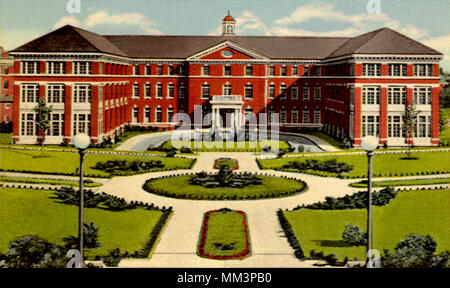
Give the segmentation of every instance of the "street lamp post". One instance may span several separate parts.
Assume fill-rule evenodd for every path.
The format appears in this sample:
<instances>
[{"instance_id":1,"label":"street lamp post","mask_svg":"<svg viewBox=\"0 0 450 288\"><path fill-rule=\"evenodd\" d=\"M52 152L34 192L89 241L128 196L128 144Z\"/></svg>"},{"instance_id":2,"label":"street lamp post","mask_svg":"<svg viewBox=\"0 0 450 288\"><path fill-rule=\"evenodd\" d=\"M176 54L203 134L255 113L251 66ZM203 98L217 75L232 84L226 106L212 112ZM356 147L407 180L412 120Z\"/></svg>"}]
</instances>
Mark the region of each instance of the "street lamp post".
<instances>
[{"instance_id":1,"label":"street lamp post","mask_svg":"<svg viewBox=\"0 0 450 288\"><path fill-rule=\"evenodd\" d=\"M258 142L259 144L258 139L258 128L254 128L255 136L255 140L254 138L255 142L255 155L257 154L258 148Z\"/></svg>"},{"instance_id":2,"label":"street lamp post","mask_svg":"<svg viewBox=\"0 0 450 288\"><path fill-rule=\"evenodd\" d=\"M84 262L84 238L83 234L84 224L84 181L83 177L84 175L84 156L89 145L90 145L91 141L89 136L83 133L81 134L77 134L73 139L73 143L78 150L80 155L79 184L80 199L79 204L79 226L78 237L79 241L80 263L80 268L85 267Z\"/></svg>"},{"instance_id":3,"label":"street lamp post","mask_svg":"<svg viewBox=\"0 0 450 288\"><path fill-rule=\"evenodd\" d=\"M372 182L373 159L374 151L377 149L379 142L378 138L373 136L368 136L363 138L361 143L361 147L367 152L368 162L368 190L367 213L367 249L366 254L367 258L366 267L369 268L373 268L372 259L372 196L371 198Z\"/></svg>"}]
</instances>

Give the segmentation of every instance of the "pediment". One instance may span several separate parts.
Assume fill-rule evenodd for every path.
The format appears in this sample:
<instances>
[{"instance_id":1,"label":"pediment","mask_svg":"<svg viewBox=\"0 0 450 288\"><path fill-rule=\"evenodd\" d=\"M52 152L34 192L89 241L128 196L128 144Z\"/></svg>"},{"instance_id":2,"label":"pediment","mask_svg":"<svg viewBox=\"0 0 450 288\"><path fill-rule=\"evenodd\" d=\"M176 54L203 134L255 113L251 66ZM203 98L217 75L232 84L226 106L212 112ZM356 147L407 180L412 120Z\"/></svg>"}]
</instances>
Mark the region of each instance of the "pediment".
<instances>
[{"instance_id":1,"label":"pediment","mask_svg":"<svg viewBox=\"0 0 450 288\"><path fill-rule=\"evenodd\" d=\"M256 52L243 47L231 41L226 41L219 44L199 52L189 57L188 56L188 60L239 60L264 59L268 58Z\"/></svg>"}]
</instances>

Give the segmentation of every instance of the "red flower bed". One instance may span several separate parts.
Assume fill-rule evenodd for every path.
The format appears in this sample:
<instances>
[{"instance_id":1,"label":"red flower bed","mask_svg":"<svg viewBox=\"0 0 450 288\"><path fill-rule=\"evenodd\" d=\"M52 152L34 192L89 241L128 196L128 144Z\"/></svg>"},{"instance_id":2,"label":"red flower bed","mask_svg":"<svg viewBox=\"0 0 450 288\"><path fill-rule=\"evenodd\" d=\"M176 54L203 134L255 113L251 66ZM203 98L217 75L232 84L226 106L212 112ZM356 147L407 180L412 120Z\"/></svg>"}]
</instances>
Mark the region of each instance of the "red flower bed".
<instances>
[{"instance_id":1,"label":"red flower bed","mask_svg":"<svg viewBox=\"0 0 450 288\"><path fill-rule=\"evenodd\" d=\"M232 169L231 170L231 171L235 171L239 169L239 165L238 160L232 159L228 159L235 162L236 163L236 167ZM218 165L220 161L222 161L225 159L216 159L214 165L213 169L214 168L215 169L219 169Z\"/></svg>"},{"instance_id":2,"label":"red flower bed","mask_svg":"<svg viewBox=\"0 0 450 288\"><path fill-rule=\"evenodd\" d=\"M209 218L212 213L219 213L219 210L213 210L205 213L203 220L202 230L199 247L198 248L198 254L203 257L219 260L225 260L238 259L242 258L246 256L250 253L250 247L248 235L248 229L245 212L241 211L233 211L229 213L239 213L242 217L242 224L244 228L245 236L245 250L240 253L234 255L224 256L220 256L208 254L205 253L206 238L208 230L208 226Z\"/></svg>"}]
</instances>

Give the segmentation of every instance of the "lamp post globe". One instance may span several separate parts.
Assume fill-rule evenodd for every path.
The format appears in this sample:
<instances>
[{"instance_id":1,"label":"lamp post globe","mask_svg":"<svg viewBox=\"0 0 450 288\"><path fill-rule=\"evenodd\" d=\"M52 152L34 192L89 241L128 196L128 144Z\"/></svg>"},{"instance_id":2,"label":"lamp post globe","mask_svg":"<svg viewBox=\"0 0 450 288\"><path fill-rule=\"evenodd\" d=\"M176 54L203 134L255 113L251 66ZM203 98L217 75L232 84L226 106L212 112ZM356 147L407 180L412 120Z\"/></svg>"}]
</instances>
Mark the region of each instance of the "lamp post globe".
<instances>
[{"instance_id":1,"label":"lamp post globe","mask_svg":"<svg viewBox=\"0 0 450 288\"><path fill-rule=\"evenodd\" d=\"M371 152L377 149L379 142L378 138L374 136L367 136L363 138L361 142L361 148L368 152Z\"/></svg>"},{"instance_id":2,"label":"lamp post globe","mask_svg":"<svg viewBox=\"0 0 450 288\"><path fill-rule=\"evenodd\" d=\"M90 137L87 134L81 133L74 136L73 141L74 146L79 149L83 150L89 147L91 141Z\"/></svg>"}]
</instances>

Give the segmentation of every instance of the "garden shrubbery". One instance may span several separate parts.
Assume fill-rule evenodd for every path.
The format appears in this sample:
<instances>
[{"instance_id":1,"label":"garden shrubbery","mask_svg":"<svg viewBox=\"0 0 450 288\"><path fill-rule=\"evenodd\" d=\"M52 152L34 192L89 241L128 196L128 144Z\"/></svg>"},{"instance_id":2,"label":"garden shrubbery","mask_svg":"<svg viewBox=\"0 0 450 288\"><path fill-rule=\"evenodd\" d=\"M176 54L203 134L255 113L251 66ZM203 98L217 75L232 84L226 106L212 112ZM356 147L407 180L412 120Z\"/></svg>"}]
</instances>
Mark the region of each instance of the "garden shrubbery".
<instances>
[{"instance_id":1,"label":"garden shrubbery","mask_svg":"<svg viewBox=\"0 0 450 288\"><path fill-rule=\"evenodd\" d=\"M362 191L357 193L338 198L330 197L326 197L326 201L307 205L298 206L292 210L296 211L303 208L309 209L322 210L334 210L357 209L366 208L368 200L367 197L368 196L366 191ZM388 204L391 200L395 199L398 194L393 188L389 187L372 193L372 204L376 206L384 206Z\"/></svg>"},{"instance_id":2,"label":"garden shrubbery","mask_svg":"<svg viewBox=\"0 0 450 288\"><path fill-rule=\"evenodd\" d=\"M367 243L367 233L362 232L358 226L355 226L351 224L347 224L349 225L346 225L342 237L345 242L350 244L354 246L359 246L366 245Z\"/></svg>"},{"instance_id":3,"label":"garden shrubbery","mask_svg":"<svg viewBox=\"0 0 450 288\"><path fill-rule=\"evenodd\" d=\"M93 249L98 248L101 246L98 240L98 230L99 230L98 226L91 222L87 223L84 223L83 230L83 247L89 249ZM73 235L63 238L63 240L65 243L65 248L68 249L75 249L79 246L79 242L78 237L72 236Z\"/></svg>"},{"instance_id":4,"label":"garden shrubbery","mask_svg":"<svg viewBox=\"0 0 450 288\"><path fill-rule=\"evenodd\" d=\"M237 174L232 172L229 166L225 165L221 165L219 171L217 174L208 175L206 172L202 172L198 173L191 177L190 184L204 186L202 187L211 188L225 187L230 188L242 188L251 185L262 185L262 179L256 175L248 174Z\"/></svg>"},{"instance_id":5,"label":"garden shrubbery","mask_svg":"<svg viewBox=\"0 0 450 288\"><path fill-rule=\"evenodd\" d=\"M345 163L339 163L336 159L332 159L320 162L320 161L313 159L308 159L303 162L296 161L292 161L284 165L283 164L283 168L289 169L293 169L301 171L308 170L321 171L331 173L335 173L339 174L344 173L348 173L352 171L354 167Z\"/></svg>"},{"instance_id":6,"label":"garden shrubbery","mask_svg":"<svg viewBox=\"0 0 450 288\"><path fill-rule=\"evenodd\" d=\"M147 171L156 168L163 168L164 164L160 160L156 160L144 161L138 159L130 162L125 160L109 160L105 162L97 162L93 169L100 170L111 174L112 175L118 175L123 174L119 172L129 171L136 172Z\"/></svg>"},{"instance_id":7,"label":"garden shrubbery","mask_svg":"<svg viewBox=\"0 0 450 288\"><path fill-rule=\"evenodd\" d=\"M435 253L437 245L435 241L431 235L424 236L416 234L410 236L398 243L394 249L394 253L388 250L384 250L384 254L381 259L381 265L385 268L450 268L450 255L449 250L436 255Z\"/></svg>"}]
</instances>

